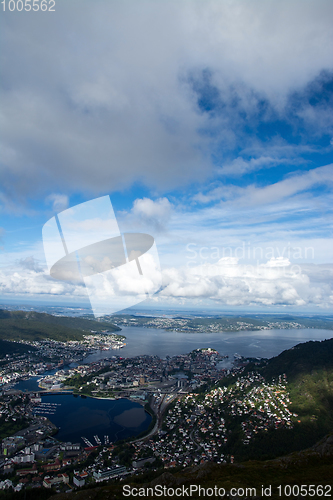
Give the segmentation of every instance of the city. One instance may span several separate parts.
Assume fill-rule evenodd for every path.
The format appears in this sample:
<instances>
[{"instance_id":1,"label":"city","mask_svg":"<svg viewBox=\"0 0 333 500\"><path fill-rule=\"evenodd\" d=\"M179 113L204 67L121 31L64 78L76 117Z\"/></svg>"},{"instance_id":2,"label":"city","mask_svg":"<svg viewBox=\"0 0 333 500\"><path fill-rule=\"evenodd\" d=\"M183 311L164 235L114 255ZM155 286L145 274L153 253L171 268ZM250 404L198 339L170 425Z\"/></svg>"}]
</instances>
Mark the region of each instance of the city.
<instances>
[{"instance_id":1,"label":"city","mask_svg":"<svg viewBox=\"0 0 333 500\"><path fill-rule=\"evenodd\" d=\"M112 357L89 363L77 363L75 367L62 366L57 355L66 360L66 349L61 342L42 343L43 349L38 352L44 356L58 358L52 363L33 362L31 352L14 359L7 357L6 373L15 373L10 382L36 374L40 374L38 391L23 393L11 385L2 385L1 408L2 433L1 478L0 488L19 491L23 488L54 488L58 491L71 491L82 486L118 478L134 477L146 470L170 469L209 462L232 463L238 458L234 451L236 434L242 446L246 447L258 432L281 427L292 429L297 417L291 410L286 376L282 374L274 383L267 383L263 377L253 372L244 373L249 361L259 364L259 360L251 360L236 356L230 368L223 367L224 357L212 348L197 349L187 354L161 359L157 356L139 356L132 358ZM95 436L93 444L83 436L80 442L60 442L56 439L57 427L51 422L55 403L48 403L43 394L60 392L72 392L83 397L107 398L111 400L124 398L141 403L152 417L150 425L143 435L114 443L110 442L108 436ZM102 340L97 333L88 340L90 349ZM75 359L89 351L75 343ZM42 375L44 370L54 367L53 374ZM112 336L112 342L125 342ZM3 372L3 384L9 379Z\"/></svg>"}]
</instances>

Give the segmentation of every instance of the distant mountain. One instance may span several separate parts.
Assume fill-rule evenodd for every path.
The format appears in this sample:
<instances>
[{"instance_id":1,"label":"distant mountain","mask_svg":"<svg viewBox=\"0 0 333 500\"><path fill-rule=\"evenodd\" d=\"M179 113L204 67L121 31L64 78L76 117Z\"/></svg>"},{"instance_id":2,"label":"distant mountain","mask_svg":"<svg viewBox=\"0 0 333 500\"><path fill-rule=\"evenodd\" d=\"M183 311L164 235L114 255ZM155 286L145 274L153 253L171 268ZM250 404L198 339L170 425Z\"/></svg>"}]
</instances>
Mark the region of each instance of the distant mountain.
<instances>
[{"instance_id":1,"label":"distant mountain","mask_svg":"<svg viewBox=\"0 0 333 500\"><path fill-rule=\"evenodd\" d=\"M98 331L107 330L110 332L118 332L122 329L108 322L96 321L87 319L61 316L55 316L44 313L40 313L33 311L14 311L0 310L0 339L7 340L23 340L31 341L36 340L51 339L60 341L77 340L81 340L85 334L91 331Z\"/></svg>"}]
</instances>

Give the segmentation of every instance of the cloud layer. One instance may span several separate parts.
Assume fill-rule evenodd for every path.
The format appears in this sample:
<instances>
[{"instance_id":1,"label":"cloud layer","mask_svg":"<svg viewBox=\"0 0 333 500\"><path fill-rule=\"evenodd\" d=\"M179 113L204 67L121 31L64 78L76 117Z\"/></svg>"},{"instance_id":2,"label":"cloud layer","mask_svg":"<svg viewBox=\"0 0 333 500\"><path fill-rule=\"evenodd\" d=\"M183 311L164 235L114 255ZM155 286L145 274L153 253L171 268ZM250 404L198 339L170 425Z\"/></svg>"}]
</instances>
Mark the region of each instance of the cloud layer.
<instances>
[{"instance_id":1,"label":"cloud layer","mask_svg":"<svg viewBox=\"0 0 333 500\"><path fill-rule=\"evenodd\" d=\"M1 115L2 189L11 196L31 196L53 185L58 192L83 190L95 194L129 186L136 180L163 190L203 179L212 172L217 154L222 162L236 146L255 147L255 135L246 139L242 131L245 123L255 125L260 120L286 119L293 125L298 120L309 129L331 131L332 119L326 105L312 105L306 97L309 84L323 86L318 75L332 71L332 36L331 23L333 6L331 0L268 2L264 0L231 2L224 0L155 2L144 0L138 3L74 0L58 3L56 13L15 13L2 17L2 35L6 50L2 52ZM244 164L241 160L224 169L224 173L260 168L281 162L281 157ZM293 99L293 114L289 116L285 105Z\"/></svg>"},{"instance_id":2,"label":"cloud layer","mask_svg":"<svg viewBox=\"0 0 333 500\"><path fill-rule=\"evenodd\" d=\"M332 288L333 266L329 265L322 269L321 279L318 280L318 269L313 265L304 266L291 264L287 259L272 259L266 263L257 266L240 264L236 258L221 258L216 264L206 264L185 269L169 269L165 271L165 287L161 293L161 297L184 299L210 299L220 305L237 306L297 306L314 305L324 309L333 307L333 292Z\"/></svg>"},{"instance_id":3,"label":"cloud layer","mask_svg":"<svg viewBox=\"0 0 333 500\"><path fill-rule=\"evenodd\" d=\"M292 265L287 258L272 258L268 262L258 265L247 265L240 263L238 259L233 257L224 257L217 262L179 268L167 268L163 270L163 287L154 297L158 302L188 300L211 301L220 306L312 306L320 310L330 309L333 304L333 264L322 265L308 264ZM69 300L86 299L87 295L86 288L82 285L76 285L52 279L44 269L33 259L26 259L14 268L0 269L0 294L8 298L28 296L42 298L46 296L60 297ZM119 267L116 272L104 279L103 286L99 286L94 297L94 307L107 310L113 307L118 310L129 306L132 299L144 300L147 293L159 286L160 276L153 266L143 282L139 282L134 267L129 274L124 267Z\"/></svg>"}]
</instances>

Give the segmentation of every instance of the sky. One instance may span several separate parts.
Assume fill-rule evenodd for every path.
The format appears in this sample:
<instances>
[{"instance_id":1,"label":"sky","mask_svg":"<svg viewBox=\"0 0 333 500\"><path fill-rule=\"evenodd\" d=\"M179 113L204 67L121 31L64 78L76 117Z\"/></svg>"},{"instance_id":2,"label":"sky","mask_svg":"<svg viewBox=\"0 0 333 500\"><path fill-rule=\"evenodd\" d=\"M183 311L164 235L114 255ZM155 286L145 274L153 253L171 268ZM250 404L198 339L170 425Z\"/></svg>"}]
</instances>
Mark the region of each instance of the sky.
<instances>
[{"instance_id":1,"label":"sky","mask_svg":"<svg viewBox=\"0 0 333 500\"><path fill-rule=\"evenodd\" d=\"M1 4L0 39L0 303L9 302L90 305L86 283L55 279L50 274L43 246L43 226L55 215L89 201L109 195L120 234L143 233L154 237L159 259L159 276L155 271L145 276L145 293L151 293L144 307L210 309L218 311L262 311L331 314L333 309L332 214L333 153L333 4L331 0L136 0L55 0L54 11L10 11ZM136 302L141 284L120 265L108 290L111 296ZM103 217L91 217L91 222L99 228Z\"/></svg>"}]
</instances>

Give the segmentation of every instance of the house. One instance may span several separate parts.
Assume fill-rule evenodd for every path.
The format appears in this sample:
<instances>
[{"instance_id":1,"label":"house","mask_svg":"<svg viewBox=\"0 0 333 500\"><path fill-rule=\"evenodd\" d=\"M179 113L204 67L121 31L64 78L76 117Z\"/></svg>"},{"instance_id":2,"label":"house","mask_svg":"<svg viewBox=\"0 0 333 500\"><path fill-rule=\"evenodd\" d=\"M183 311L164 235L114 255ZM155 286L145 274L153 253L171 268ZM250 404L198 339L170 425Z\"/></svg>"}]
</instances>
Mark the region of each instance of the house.
<instances>
[{"instance_id":1,"label":"house","mask_svg":"<svg viewBox=\"0 0 333 500\"><path fill-rule=\"evenodd\" d=\"M112 467L101 470L95 471L93 473L93 478L94 476L96 482L100 482L106 480L108 480L114 477L116 477L127 472L127 470L125 466L117 466L117 465Z\"/></svg>"},{"instance_id":2,"label":"house","mask_svg":"<svg viewBox=\"0 0 333 500\"><path fill-rule=\"evenodd\" d=\"M46 476L45 477L43 482L43 486L46 488L51 488L53 485L58 484L62 482L66 484L70 483L69 482L69 476L65 473L52 477Z\"/></svg>"},{"instance_id":3,"label":"house","mask_svg":"<svg viewBox=\"0 0 333 500\"><path fill-rule=\"evenodd\" d=\"M81 487L85 485L85 479L80 477L81 476L74 476L73 479L73 484L78 487Z\"/></svg>"}]
</instances>

